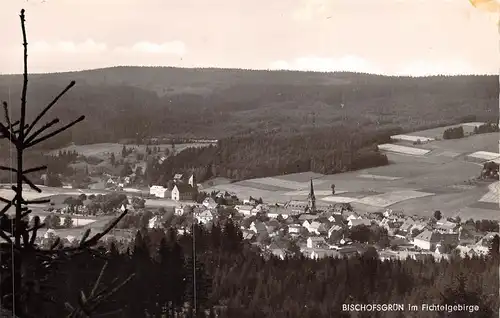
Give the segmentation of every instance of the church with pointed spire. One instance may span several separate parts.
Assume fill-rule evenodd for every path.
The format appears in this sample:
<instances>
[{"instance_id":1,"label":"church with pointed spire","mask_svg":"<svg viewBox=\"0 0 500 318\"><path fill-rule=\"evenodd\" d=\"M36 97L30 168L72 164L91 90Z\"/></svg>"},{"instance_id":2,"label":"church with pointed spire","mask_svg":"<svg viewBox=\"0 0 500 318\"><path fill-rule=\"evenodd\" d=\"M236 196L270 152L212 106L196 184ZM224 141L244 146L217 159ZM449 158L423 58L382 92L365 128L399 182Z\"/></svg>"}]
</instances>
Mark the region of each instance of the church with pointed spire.
<instances>
[{"instance_id":1,"label":"church with pointed spire","mask_svg":"<svg viewBox=\"0 0 500 318\"><path fill-rule=\"evenodd\" d=\"M311 177L310 184L310 191L308 197L308 211L311 212L316 212L316 200L314 192L313 181Z\"/></svg>"}]
</instances>

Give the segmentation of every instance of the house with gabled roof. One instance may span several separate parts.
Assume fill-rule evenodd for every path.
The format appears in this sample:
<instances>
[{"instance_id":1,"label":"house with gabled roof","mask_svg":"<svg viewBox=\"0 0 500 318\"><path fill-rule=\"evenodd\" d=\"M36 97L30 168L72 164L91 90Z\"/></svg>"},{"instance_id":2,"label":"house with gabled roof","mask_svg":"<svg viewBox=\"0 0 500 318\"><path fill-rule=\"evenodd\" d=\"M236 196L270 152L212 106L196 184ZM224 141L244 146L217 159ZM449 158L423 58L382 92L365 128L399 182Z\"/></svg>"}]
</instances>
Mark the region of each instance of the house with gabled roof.
<instances>
[{"instance_id":1,"label":"house with gabled roof","mask_svg":"<svg viewBox=\"0 0 500 318\"><path fill-rule=\"evenodd\" d=\"M249 216L256 215L256 213L253 213L254 207L255 206L249 205L236 205L234 208L237 212L244 215L245 216Z\"/></svg>"},{"instance_id":2,"label":"house with gabled roof","mask_svg":"<svg viewBox=\"0 0 500 318\"><path fill-rule=\"evenodd\" d=\"M211 211L207 209L200 213L195 215L195 217L199 223L206 224L212 221L214 217Z\"/></svg>"},{"instance_id":3,"label":"house with gabled roof","mask_svg":"<svg viewBox=\"0 0 500 318\"><path fill-rule=\"evenodd\" d=\"M492 241L496 235L500 236L500 233L498 232L488 232L478 241L476 245L481 246L488 247L490 246Z\"/></svg>"},{"instance_id":4,"label":"house with gabled roof","mask_svg":"<svg viewBox=\"0 0 500 318\"><path fill-rule=\"evenodd\" d=\"M270 206L267 211L267 216L270 218L278 218L278 216L280 216L284 219L287 219L289 216L294 214L292 211L284 207L276 206Z\"/></svg>"},{"instance_id":5,"label":"house with gabled roof","mask_svg":"<svg viewBox=\"0 0 500 318\"><path fill-rule=\"evenodd\" d=\"M408 218L407 217L403 223L399 228L399 230L406 234L410 234L411 233L410 231L415 224L416 224L414 219L413 221L413 218L409 217Z\"/></svg>"},{"instance_id":6,"label":"house with gabled roof","mask_svg":"<svg viewBox=\"0 0 500 318\"><path fill-rule=\"evenodd\" d=\"M247 230L243 230L242 233L243 239L246 240L251 240L255 238L255 233L251 231Z\"/></svg>"},{"instance_id":7,"label":"house with gabled roof","mask_svg":"<svg viewBox=\"0 0 500 318\"><path fill-rule=\"evenodd\" d=\"M249 229L251 231L257 234L266 233L268 233L266 225L262 222L258 221L253 221L250 226Z\"/></svg>"},{"instance_id":8,"label":"house with gabled roof","mask_svg":"<svg viewBox=\"0 0 500 318\"><path fill-rule=\"evenodd\" d=\"M341 226L337 224L333 224L328 230L327 235L329 239L333 234L339 233L343 231L343 226Z\"/></svg>"},{"instance_id":9,"label":"house with gabled roof","mask_svg":"<svg viewBox=\"0 0 500 318\"><path fill-rule=\"evenodd\" d=\"M363 225L367 226L371 226L371 220L367 219L362 219L362 218L360 219L353 219L349 220L348 225L349 229L350 228L357 226Z\"/></svg>"},{"instance_id":10,"label":"house with gabled roof","mask_svg":"<svg viewBox=\"0 0 500 318\"><path fill-rule=\"evenodd\" d=\"M307 248L318 248L322 246L326 246L326 242L324 238L323 237L315 236L313 237L309 237L307 240Z\"/></svg>"},{"instance_id":11,"label":"house with gabled roof","mask_svg":"<svg viewBox=\"0 0 500 318\"><path fill-rule=\"evenodd\" d=\"M202 205L206 207L208 209L216 209L218 207L218 203L211 197L208 197L203 200Z\"/></svg>"},{"instance_id":12,"label":"house with gabled roof","mask_svg":"<svg viewBox=\"0 0 500 318\"><path fill-rule=\"evenodd\" d=\"M152 195L159 198L165 198L169 196L170 195L170 191L166 188L162 186L158 185L152 185L150 188L150 192L149 190L150 195Z\"/></svg>"},{"instance_id":13,"label":"house with gabled roof","mask_svg":"<svg viewBox=\"0 0 500 318\"><path fill-rule=\"evenodd\" d=\"M458 229L458 224L447 220L443 222L437 222L436 225L435 229L441 233L455 233Z\"/></svg>"},{"instance_id":14,"label":"house with gabled roof","mask_svg":"<svg viewBox=\"0 0 500 318\"><path fill-rule=\"evenodd\" d=\"M319 235L320 233L320 231L321 223L314 221L310 222L312 223L308 223L304 222L305 225L303 226L309 231L307 232L315 234Z\"/></svg>"},{"instance_id":15,"label":"house with gabled roof","mask_svg":"<svg viewBox=\"0 0 500 318\"><path fill-rule=\"evenodd\" d=\"M193 196L196 192L196 189L192 187L192 186L188 184L178 183L179 184L175 184L173 189L171 193L171 199L175 201L188 201L192 200Z\"/></svg>"},{"instance_id":16,"label":"house with gabled roof","mask_svg":"<svg viewBox=\"0 0 500 318\"><path fill-rule=\"evenodd\" d=\"M163 224L162 219L163 219L162 217L157 215L151 218L148 223L148 228L152 229L155 228L163 228Z\"/></svg>"},{"instance_id":17,"label":"house with gabled roof","mask_svg":"<svg viewBox=\"0 0 500 318\"><path fill-rule=\"evenodd\" d=\"M309 214L303 213L305 214L301 214L298 219L299 221L310 220L314 220L320 217L317 215Z\"/></svg>"},{"instance_id":18,"label":"house with gabled roof","mask_svg":"<svg viewBox=\"0 0 500 318\"><path fill-rule=\"evenodd\" d=\"M420 248L424 250L435 250L436 245L441 241L441 239L439 233L433 231L425 230L423 232L418 235L414 238L413 243L415 246Z\"/></svg>"},{"instance_id":19,"label":"house with gabled roof","mask_svg":"<svg viewBox=\"0 0 500 318\"><path fill-rule=\"evenodd\" d=\"M299 235L302 231L303 227L299 225L295 224L290 224L288 227L288 233L293 236Z\"/></svg>"}]
</instances>

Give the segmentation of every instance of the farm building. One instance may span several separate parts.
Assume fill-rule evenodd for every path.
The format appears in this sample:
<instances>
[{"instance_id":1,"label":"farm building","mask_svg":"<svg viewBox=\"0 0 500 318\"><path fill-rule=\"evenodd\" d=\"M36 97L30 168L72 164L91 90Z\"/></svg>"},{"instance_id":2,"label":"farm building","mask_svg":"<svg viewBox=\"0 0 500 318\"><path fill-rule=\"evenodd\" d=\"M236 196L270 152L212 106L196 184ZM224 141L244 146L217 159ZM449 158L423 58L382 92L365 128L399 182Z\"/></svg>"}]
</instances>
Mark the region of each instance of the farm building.
<instances>
[{"instance_id":1,"label":"farm building","mask_svg":"<svg viewBox=\"0 0 500 318\"><path fill-rule=\"evenodd\" d=\"M466 156L466 160L471 162L482 163L486 161L494 161L494 160L498 161L500 158L500 153L496 153L483 151L477 151Z\"/></svg>"},{"instance_id":2,"label":"farm building","mask_svg":"<svg viewBox=\"0 0 500 318\"><path fill-rule=\"evenodd\" d=\"M431 150L404 146L392 144L382 144L377 146L380 151L383 151L389 152L406 155L421 156L427 154Z\"/></svg>"},{"instance_id":3,"label":"farm building","mask_svg":"<svg viewBox=\"0 0 500 318\"><path fill-rule=\"evenodd\" d=\"M438 243L442 245L453 245L458 244L459 235L457 231L457 233L440 233L428 230L424 230L423 232L418 235L414 238L413 245L420 248L424 250L434 251L437 247Z\"/></svg>"},{"instance_id":4,"label":"farm building","mask_svg":"<svg viewBox=\"0 0 500 318\"><path fill-rule=\"evenodd\" d=\"M392 141L399 141L415 143L427 143L435 140L434 138L418 136L404 135L395 135L390 137Z\"/></svg>"},{"instance_id":5,"label":"farm building","mask_svg":"<svg viewBox=\"0 0 500 318\"><path fill-rule=\"evenodd\" d=\"M310 248L320 248L320 247L325 245L326 243L324 238L322 237L309 237L307 240L307 247Z\"/></svg>"},{"instance_id":6,"label":"farm building","mask_svg":"<svg viewBox=\"0 0 500 318\"><path fill-rule=\"evenodd\" d=\"M168 189L162 186L156 185L154 185L150 187L150 195L152 195L159 198L163 198L168 197Z\"/></svg>"},{"instance_id":7,"label":"farm building","mask_svg":"<svg viewBox=\"0 0 500 318\"><path fill-rule=\"evenodd\" d=\"M418 247L424 250L434 250L438 242L439 243L440 242L440 238L438 233L427 230L425 230L414 238L413 244L417 247Z\"/></svg>"}]
</instances>

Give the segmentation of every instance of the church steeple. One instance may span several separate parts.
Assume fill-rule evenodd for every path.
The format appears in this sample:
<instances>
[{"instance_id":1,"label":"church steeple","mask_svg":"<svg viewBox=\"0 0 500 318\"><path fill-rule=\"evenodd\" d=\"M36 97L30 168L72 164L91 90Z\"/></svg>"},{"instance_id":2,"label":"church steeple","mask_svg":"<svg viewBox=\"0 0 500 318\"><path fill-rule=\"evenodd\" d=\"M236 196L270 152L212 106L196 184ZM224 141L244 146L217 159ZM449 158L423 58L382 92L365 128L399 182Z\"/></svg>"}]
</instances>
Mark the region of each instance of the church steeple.
<instances>
[{"instance_id":1,"label":"church steeple","mask_svg":"<svg viewBox=\"0 0 500 318\"><path fill-rule=\"evenodd\" d=\"M310 212L315 212L316 210L316 201L314 192L313 181L311 177L310 184L310 192L308 196L308 208Z\"/></svg>"}]
</instances>

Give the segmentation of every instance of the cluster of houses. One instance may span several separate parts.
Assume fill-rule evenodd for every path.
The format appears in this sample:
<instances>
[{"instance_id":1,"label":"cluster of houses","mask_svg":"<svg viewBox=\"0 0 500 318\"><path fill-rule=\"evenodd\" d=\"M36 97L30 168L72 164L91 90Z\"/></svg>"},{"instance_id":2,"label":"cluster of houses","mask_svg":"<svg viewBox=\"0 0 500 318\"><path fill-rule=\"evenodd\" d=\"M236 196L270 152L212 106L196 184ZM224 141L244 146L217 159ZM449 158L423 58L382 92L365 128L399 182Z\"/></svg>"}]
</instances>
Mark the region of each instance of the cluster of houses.
<instances>
[{"instance_id":1,"label":"cluster of houses","mask_svg":"<svg viewBox=\"0 0 500 318\"><path fill-rule=\"evenodd\" d=\"M175 208L174 213L175 216L191 215L195 218L197 222L206 225L212 222L217 216L217 209L219 206L213 198L207 197L202 204L180 204ZM164 215L156 215L149 220L148 228L162 228ZM179 229L179 233L181 234L185 232L185 229Z\"/></svg>"},{"instance_id":2,"label":"cluster of houses","mask_svg":"<svg viewBox=\"0 0 500 318\"><path fill-rule=\"evenodd\" d=\"M197 192L198 190L198 184L196 183L194 174L187 178L182 174L175 174L172 183L172 187L166 187L158 185L154 185L150 187L150 195L157 198L169 198L175 201L190 201Z\"/></svg>"},{"instance_id":3,"label":"cluster of houses","mask_svg":"<svg viewBox=\"0 0 500 318\"><path fill-rule=\"evenodd\" d=\"M289 253L283 238L297 242L301 252L304 256L316 259L331 256L339 256L361 254L367 249L367 245L354 242L345 234L357 226L364 225L368 227L376 226L387 229L389 243L389 247L381 247L375 246L381 259L405 259L409 257L415 259L432 256L437 259L448 256L454 252L459 252L462 256L483 255L488 253L491 240L496 233L479 234L472 229L468 229L458 222L447 220L433 222L429 219L412 217L388 210L384 213L361 215L353 211L348 204L335 204L325 211L316 214L304 213L296 216L292 210L279 214L272 208L257 205L252 209L238 205L238 210L249 216L265 214L270 220L266 221L255 220L246 228L242 228L244 238L253 241L267 252L283 258Z\"/></svg>"},{"instance_id":4,"label":"cluster of houses","mask_svg":"<svg viewBox=\"0 0 500 318\"><path fill-rule=\"evenodd\" d=\"M363 225L369 228L378 227L386 229L390 240L389 247L376 246L381 259L396 258L447 257L454 251L463 255L480 255L488 252L487 241L480 233L473 233L474 229L466 228L457 220L449 219L437 221L431 218L415 217L390 210L380 213L361 214L354 212L350 204L342 203L323 205L316 204L312 182L307 200L292 200L286 203L269 205L250 198L233 207L239 220L244 239L260 247L264 254L272 254L282 258L290 254L290 242L294 242L302 254L311 258L360 254L364 252L368 246L351 240L348 236L351 229ZM217 218L218 205L214 199L209 197L201 204L180 204L175 210L176 215L192 214L200 223L208 224ZM170 195L173 200L183 200L182 191L186 185L196 188L193 176L187 182L179 181L182 176L176 174L176 180ZM151 187L152 194L159 197L165 197L167 189ZM155 217L150 222L150 227L160 227L160 217Z\"/></svg>"}]
</instances>

